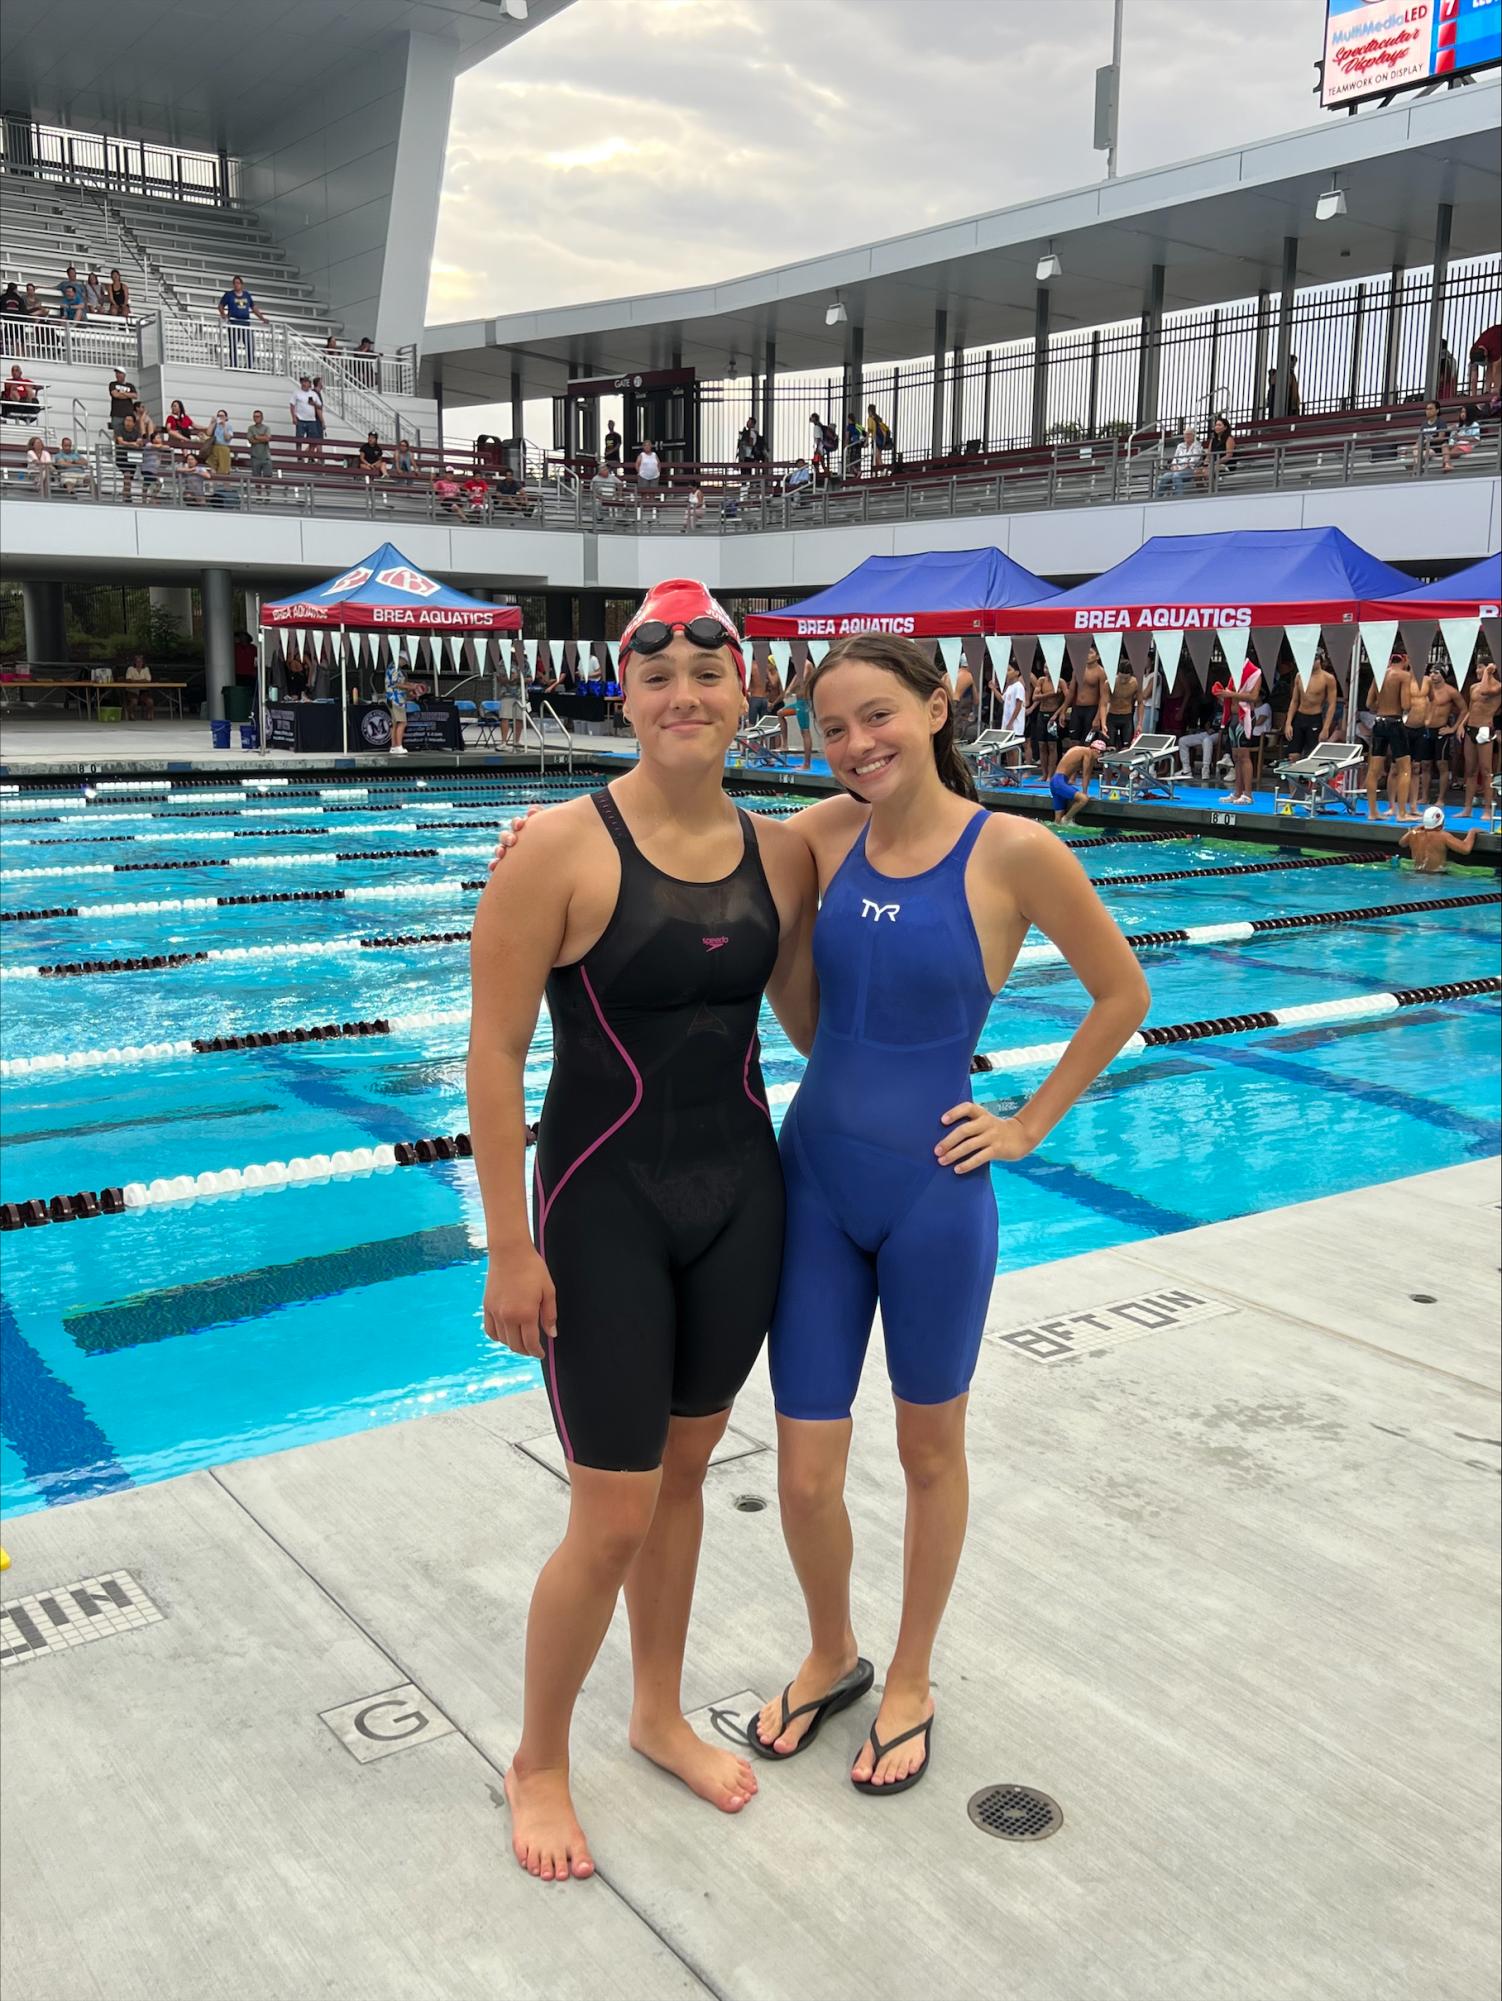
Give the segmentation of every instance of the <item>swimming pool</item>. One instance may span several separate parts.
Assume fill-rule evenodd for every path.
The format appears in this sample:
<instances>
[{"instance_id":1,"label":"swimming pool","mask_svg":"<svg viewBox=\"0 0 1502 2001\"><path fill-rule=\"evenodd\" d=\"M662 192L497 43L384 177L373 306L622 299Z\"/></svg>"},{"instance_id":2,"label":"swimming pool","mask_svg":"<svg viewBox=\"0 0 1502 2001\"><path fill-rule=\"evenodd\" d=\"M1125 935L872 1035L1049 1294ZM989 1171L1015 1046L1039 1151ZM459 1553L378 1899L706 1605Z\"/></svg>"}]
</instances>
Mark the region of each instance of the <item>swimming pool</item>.
<instances>
[{"instance_id":1,"label":"swimming pool","mask_svg":"<svg viewBox=\"0 0 1502 2001\"><path fill-rule=\"evenodd\" d=\"M467 971L466 930L495 821L567 790L555 782L412 778L343 785L62 793L0 799L4 910L81 910L0 927L3 1058L78 1057L77 1065L6 1077L0 1203L462 1131ZM180 1203L5 1234L0 1292L4 1509L11 1514L532 1386L535 1365L485 1344L479 1322L484 1233L472 1162L456 1160ZM1032 1158L997 1172L1001 1272L1497 1152L1502 1139L1502 1060L1495 998L1319 1027L1272 1029L1151 1050L1110 1072ZM1154 1023L1174 1023L1495 974L1499 910L1486 904L1146 953ZM1359 862L1259 875L1206 873L1274 852L1191 838L1083 849L1080 856L1128 933L1445 899L1496 886L1487 871L1433 879ZM1000 1051L1067 1037L1084 1004L1068 970L1040 964L1020 970L993 1009L982 1047ZM381 1018L391 1034L197 1054L170 1051L192 1039ZM36 978L26 967L203 953L156 969ZM768 1016L763 1067L775 1101L802 1066ZM528 1106L541 1107L551 1046L544 1016L527 1069ZM193 899L317 890L347 892L321 901L195 905ZM1031 1088L1031 1077L977 1077L977 1095L999 1101ZM151 1045L168 1052L126 1062L95 1057ZM1114 878L1153 871L1167 880L1110 887ZM791 810L783 791L746 804Z\"/></svg>"}]
</instances>

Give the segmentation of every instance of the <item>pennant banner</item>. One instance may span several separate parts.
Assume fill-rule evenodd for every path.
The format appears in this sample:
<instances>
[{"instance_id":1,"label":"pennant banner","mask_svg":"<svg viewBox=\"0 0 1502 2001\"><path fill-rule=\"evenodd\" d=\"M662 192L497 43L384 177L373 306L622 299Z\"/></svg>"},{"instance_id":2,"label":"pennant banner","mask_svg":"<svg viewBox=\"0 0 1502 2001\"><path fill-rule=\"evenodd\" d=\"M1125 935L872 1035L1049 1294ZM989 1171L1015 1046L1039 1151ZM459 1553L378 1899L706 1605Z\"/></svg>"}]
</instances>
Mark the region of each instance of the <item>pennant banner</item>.
<instances>
[{"instance_id":1,"label":"pennant banner","mask_svg":"<svg viewBox=\"0 0 1502 2001\"><path fill-rule=\"evenodd\" d=\"M1038 634L1037 643L1042 652L1051 682L1057 686L1068 635L1059 633Z\"/></svg>"},{"instance_id":2,"label":"pennant banner","mask_svg":"<svg viewBox=\"0 0 1502 2001\"><path fill-rule=\"evenodd\" d=\"M1181 661L1184 637L1183 628L1153 628L1152 635L1158 665L1163 675L1165 689L1170 692L1174 688Z\"/></svg>"},{"instance_id":3,"label":"pennant banner","mask_svg":"<svg viewBox=\"0 0 1502 2001\"><path fill-rule=\"evenodd\" d=\"M1092 634L1109 687L1114 690L1119 668L1123 637L1120 631L1103 631Z\"/></svg>"},{"instance_id":4,"label":"pennant banner","mask_svg":"<svg viewBox=\"0 0 1502 2001\"><path fill-rule=\"evenodd\" d=\"M1372 670L1375 688L1380 689L1384 681L1397 632L1397 620L1363 621L1358 630Z\"/></svg>"},{"instance_id":5,"label":"pennant banner","mask_svg":"<svg viewBox=\"0 0 1502 2001\"><path fill-rule=\"evenodd\" d=\"M619 662L621 643L619 639L605 641L610 667L610 679L619 681Z\"/></svg>"},{"instance_id":6,"label":"pennant banner","mask_svg":"<svg viewBox=\"0 0 1502 2001\"><path fill-rule=\"evenodd\" d=\"M1250 638L1249 630L1244 627L1216 628L1216 636L1219 641L1233 685L1238 684L1241 671L1246 664Z\"/></svg>"},{"instance_id":7,"label":"pennant banner","mask_svg":"<svg viewBox=\"0 0 1502 2001\"><path fill-rule=\"evenodd\" d=\"M1302 686L1308 685L1319 644L1321 629L1318 625L1298 625L1286 627L1286 636L1294 659L1297 675Z\"/></svg>"},{"instance_id":8,"label":"pennant banner","mask_svg":"<svg viewBox=\"0 0 1502 2001\"><path fill-rule=\"evenodd\" d=\"M521 643L527 668L528 678L532 678L535 673L540 643L537 639L523 639Z\"/></svg>"},{"instance_id":9,"label":"pennant banner","mask_svg":"<svg viewBox=\"0 0 1502 2001\"><path fill-rule=\"evenodd\" d=\"M1479 617L1459 617L1439 620L1439 628L1458 684L1463 680L1470 666L1481 624Z\"/></svg>"},{"instance_id":10,"label":"pennant banner","mask_svg":"<svg viewBox=\"0 0 1502 2001\"><path fill-rule=\"evenodd\" d=\"M767 648L772 664L776 668L781 679L786 683L791 657L791 641L784 639L772 639L767 642Z\"/></svg>"},{"instance_id":11,"label":"pennant banner","mask_svg":"<svg viewBox=\"0 0 1502 2001\"><path fill-rule=\"evenodd\" d=\"M991 636L985 640L985 651L997 680L1004 680L1007 669L1013 658L1013 642L1009 637Z\"/></svg>"},{"instance_id":12,"label":"pennant banner","mask_svg":"<svg viewBox=\"0 0 1502 2001\"><path fill-rule=\"evenodd\" d=\"M957 686L957 673L964 642L961 637L942 637L936 642L951 687Z\"/></svg>"},{"instance_id":13,"label":"pennant banner","mask_svg":"<svg viewBox=\"0 0 1502 2001\"><path fill-rule=\"evenodd\" d=\"M817 665L828 652L830 643L828 640L809 640L804 642L808 662L813 665Z\"/></svg>"}]
</instances>

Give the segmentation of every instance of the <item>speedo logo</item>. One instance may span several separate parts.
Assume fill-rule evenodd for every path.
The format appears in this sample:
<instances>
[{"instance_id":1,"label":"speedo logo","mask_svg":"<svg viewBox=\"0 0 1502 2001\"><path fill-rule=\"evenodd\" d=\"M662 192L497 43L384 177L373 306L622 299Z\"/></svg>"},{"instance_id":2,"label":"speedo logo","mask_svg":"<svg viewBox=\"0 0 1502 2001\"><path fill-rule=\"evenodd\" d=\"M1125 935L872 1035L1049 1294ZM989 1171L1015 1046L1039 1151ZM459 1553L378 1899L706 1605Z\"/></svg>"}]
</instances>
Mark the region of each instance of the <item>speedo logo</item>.
<instances>
[{"instance_id":1,"label":"speedo logo","mask_svg":"<svg viewBox=\"0 0 1502 2001\"><path fill-rule=\"evenodd\" d=\"M901 907L899 903L882 904L870 899L863 899L862 916L879 923L883 917L895 922Z\"/></svg>"},{"instance_id":2,"label":"speedo logo","mask_svg":"<svg viewBox=\"0 0 1502 2001\"><path fill-rule=\"evenodd\" d=\"M730 941L728 936L718 936L712 937L706 936L700 940L707 952L713 952L726 946Z\"/></svg>"}]
</instances>

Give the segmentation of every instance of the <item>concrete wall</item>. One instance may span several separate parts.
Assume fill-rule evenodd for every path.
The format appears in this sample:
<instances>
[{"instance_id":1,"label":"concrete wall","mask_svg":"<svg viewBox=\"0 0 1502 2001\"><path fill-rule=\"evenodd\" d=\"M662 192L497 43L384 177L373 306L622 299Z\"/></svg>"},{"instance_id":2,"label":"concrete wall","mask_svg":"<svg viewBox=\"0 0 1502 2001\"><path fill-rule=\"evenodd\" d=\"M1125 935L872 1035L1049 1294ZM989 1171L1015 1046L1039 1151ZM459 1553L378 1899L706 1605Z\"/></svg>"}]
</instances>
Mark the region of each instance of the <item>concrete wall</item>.
<instances>
[{"instance_id":1,"label":"concrete wall","mask_svg":"<svg viewBox=\"0 0 1502 2001\"><path fill-rule=\"evenodd\" d=\"M245 513L0 499L0 575L10 580L49 576L77 580L193 581L206 565L226 566L247 585L291 586L343 569L388 537L425 569L463 585L506 590L595 589L631 596L664 577L690 572L723 591L813 589L832 583L869 555L996 546L1039 574L1056 579L1099 573L1153 536L1235 529L1336 525L1379 558L1401 565L1475 560L1502 542L1502 495L1492 479L1467 477L1302 494L1242 496L857 528L737 535L588 535L570 530L440 525L377 509L374 518Z\"/></svg>"},{"instance_id":2,"label":"concrete wall","mask_svg":"<svg viewBox=\"0 0 1502 2001\"><path fill-rule=\"evenodd\" d=\"M383 349L420 341L457 58L453 46L429 35L395 35L388 50L343 75L329 91L268 119L264 144L242 158L242 192L308 279L325 295L350 340L369 333Z\"/></svg>"}]
</instances>

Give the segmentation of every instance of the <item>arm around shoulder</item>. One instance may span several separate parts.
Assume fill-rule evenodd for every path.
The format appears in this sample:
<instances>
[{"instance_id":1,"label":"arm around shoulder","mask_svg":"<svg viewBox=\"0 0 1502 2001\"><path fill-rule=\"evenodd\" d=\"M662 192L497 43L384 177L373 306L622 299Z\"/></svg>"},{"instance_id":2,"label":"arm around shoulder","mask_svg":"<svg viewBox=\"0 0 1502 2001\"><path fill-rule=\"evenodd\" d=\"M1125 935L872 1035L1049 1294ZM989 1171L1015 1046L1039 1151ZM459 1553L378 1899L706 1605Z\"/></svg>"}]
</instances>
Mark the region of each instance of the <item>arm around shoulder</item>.
<instances>
[{"instance_id":1,"label":"arm around shoulder","mask_svg":"<svg viewBox=\"0 0 1502 2001\"><path fill-rule=\"evenodd\" d=\"M812 1049L818 1014L818 992L812 954L812 931L818 903L818 879L815 861L803 835L790 824L757 817L756 822L764 869L778 910L781 929L778 957L765 996L793 1045L806 1057Z\"/></svg>"}]
</instances>

